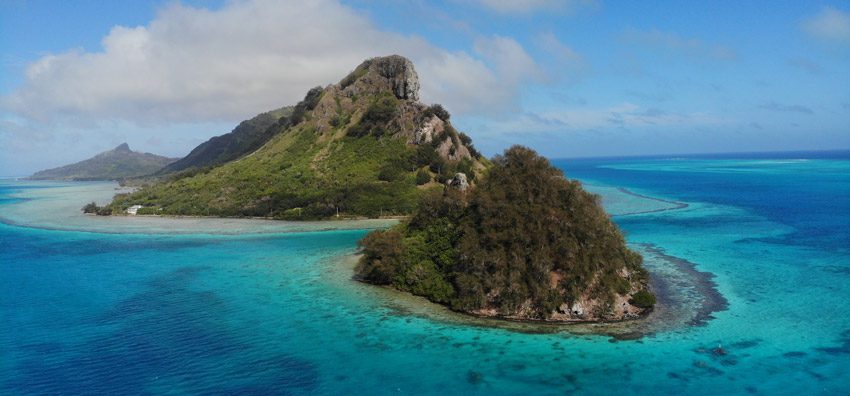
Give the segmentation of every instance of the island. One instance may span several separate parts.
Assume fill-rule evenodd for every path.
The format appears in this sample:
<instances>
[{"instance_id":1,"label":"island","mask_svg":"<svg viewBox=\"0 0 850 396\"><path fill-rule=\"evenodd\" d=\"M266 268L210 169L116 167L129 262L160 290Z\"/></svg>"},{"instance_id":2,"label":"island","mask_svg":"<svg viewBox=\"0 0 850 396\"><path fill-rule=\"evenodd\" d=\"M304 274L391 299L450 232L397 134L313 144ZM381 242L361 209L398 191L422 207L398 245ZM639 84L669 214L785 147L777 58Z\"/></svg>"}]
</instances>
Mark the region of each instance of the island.
<instances>
[{"instance_id":1,"label":"island","mask_svg":"<svg viewBox=\"0 0 850 396\"><path fill-rule=\"evenodd\" d=\"M376 284L386 285L424 297L458 311L480 316L510 319L578 322L634 319L651 310L656 301L649 289L649 275L642 265L642 256L626 247L623 235L602 208L599 197L583 190L579 182L566 179L562 172L532 150L521 146L514 146L492 160L492 165L475 186L452 185L441 191L428 194L411 217L392 229L373 231L360 241L363 254L355 270L357 279Z\"/></svg>"},{"instance_id":2,"label":"island","mask_svg":"<svg viewBox=\"0 0 850 396\"><path fill-rule=\"evenodd\" d=\"M156 172L177 160L176 158L170 158L149 153L132 151L127 143L122 143L113 149L98 154L91 158L69 165L37 172L27 179L34 180L56 180L89 181L121 180L143 176Z\"/></svg>"},{"instance_id":3,"label":"island","mask_svg":"<svg viewBox=\"0 0 850 396\"><path fill-rule=\"evenodd\" d=\"M94 213L257 217L293 220L401 216L398 226L369 233L360 243L362 254L354 275L359 280L408 292L468 314L506 319L569 322L617 321L638 318L651 311L655 303L641 255L628 248L621 232L602 208L599 197L588 192L528 147L514 146L489 161L476 150L470 137L452 127L449 112L438 104L428 105L419 102L419 79L410 60L397 55L366 60L336 84L311 89L300 103L263 113L238 125L232 132L208 140L185 157L141 180L138 191L117 195L105 209L90 203L85 210Z\"/></svg>"}]
</instances>

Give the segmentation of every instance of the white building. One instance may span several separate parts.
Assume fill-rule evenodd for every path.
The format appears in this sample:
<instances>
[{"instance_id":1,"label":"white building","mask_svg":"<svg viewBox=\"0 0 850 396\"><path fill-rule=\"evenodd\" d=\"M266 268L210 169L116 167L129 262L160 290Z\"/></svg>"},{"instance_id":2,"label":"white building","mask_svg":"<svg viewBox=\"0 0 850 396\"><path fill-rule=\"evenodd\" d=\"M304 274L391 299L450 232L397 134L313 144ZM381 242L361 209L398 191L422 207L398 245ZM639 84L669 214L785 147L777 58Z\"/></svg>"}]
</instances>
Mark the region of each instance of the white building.
<instances>
[{"instance_id":1,"label":"white building","mask_svg":"<svg viewBox=\"0 0 850 396\"><path fill-rule=\"evenodd\" d=\"M126 214L127 213L131 215L136 215L138 210L144 207L141 205L133 205L126 210Z\"/></svg>"}]
</instances>

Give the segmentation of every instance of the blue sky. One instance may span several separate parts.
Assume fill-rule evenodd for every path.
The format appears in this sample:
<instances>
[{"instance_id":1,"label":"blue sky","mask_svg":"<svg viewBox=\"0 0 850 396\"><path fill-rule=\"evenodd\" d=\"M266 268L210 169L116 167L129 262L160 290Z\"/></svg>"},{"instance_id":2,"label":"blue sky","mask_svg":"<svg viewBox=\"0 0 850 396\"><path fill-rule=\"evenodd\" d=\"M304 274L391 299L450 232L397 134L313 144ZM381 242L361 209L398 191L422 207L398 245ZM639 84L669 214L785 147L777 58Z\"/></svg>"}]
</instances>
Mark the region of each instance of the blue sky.
<instances>
[{"instance_id":1,"label":"blue sky","mask_svg":"<svg viewBox=\"0 0 850 396\"><path fill-rule=\"evenodd\" d=\"M10 1L0 2L0 175L21 175L83 159L127 141L133 149L180 157L209 137L230 131L240 120L299 100L309 87L336 82L366 57L398 53L413 59L422 80L422 101L443 103L452 113L455 125L470 134L485 154L493 154L512 144L526 144L551 157L571 157L719 152L850 149L850 2L673 2L627 2L538 0L354 1L319 0L311 2L287 1Z\"/></svg>"}]
</instances>

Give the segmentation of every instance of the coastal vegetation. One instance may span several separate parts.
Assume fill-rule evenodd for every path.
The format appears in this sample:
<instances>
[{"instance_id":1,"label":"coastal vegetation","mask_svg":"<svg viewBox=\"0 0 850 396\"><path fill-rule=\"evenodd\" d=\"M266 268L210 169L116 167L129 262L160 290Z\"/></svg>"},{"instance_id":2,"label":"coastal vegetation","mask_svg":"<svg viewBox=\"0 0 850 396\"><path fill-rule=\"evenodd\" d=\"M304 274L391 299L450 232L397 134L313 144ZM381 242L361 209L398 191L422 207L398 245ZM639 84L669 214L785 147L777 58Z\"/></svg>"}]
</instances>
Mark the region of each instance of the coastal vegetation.
<instances>
[{"instance_id":1,"label":"coastal vegetation","mask_svg":"<svg viewBox=\"0 0 850 396\"><path fill-rule=\"evenodd\" d=\"M86 214L94 214L102 216L108 216L112 214L112 209L108 207L104 207L98 206L95 202L91 202L82 208L82 212Z\"/></svg>"},{"instance_id":2,"label":"coastal vegetation","mask_svg":"<svg viewBox=\"0 0 850 396\"><path fill-rule=\"evenodd\" d=\"M579 182L567 179L544 158L527 148L516 145L492 161L493 165L476 186L465 191L451 188L426 194L412 217L394 228L370 233L360 243L363 255L356 269L356 277L367 282L389 286L423 296L434 302L445 304L456 310L480 315L524 319L579 320L620 319L635 317L654 306L655 298L648 290L648 276L639 254L627 248L622 234L601 207L598 197L583 190Z\"/></svg>"}]
</instances>

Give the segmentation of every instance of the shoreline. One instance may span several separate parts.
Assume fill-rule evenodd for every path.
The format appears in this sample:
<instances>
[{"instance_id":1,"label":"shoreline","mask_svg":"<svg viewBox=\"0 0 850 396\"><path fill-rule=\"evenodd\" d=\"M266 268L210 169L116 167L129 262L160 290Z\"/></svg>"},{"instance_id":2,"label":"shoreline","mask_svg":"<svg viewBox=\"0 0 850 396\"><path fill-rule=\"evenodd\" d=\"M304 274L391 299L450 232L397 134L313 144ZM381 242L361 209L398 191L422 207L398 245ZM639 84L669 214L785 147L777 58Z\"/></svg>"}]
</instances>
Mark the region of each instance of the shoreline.
<instances>
[{"instance_id":1,"label":"shoreline","mask_svg":"<svg viewBox=\"0 0 850 396\"><path fill-rule=\"evenodd\" d=\"M369 219L334 218L319 220L279 220L259 218L198 216L126 215L100 216L83 214L80 209L87 202L108 202L119 187L112 182L49 182L35 181L21 182L13 181L8 184L9 192L3 197L13 201L4 203L0 216L0 223L10 226L45 230L108 234L164 235L267 235L325 231L370 230L385 228L395 224L399 221L391 218Z\"/></svg>"},{"instance_id":2,"label":"shoreline","mask_svg":"<svg viewBox=\"0 0 850 396\"><path fill-rule=\"evenodd\" d=\"M375 285L359 281L353 275L353 269L362 254L355 253L336 258L341 271L345 271L350 282L354 282L358 290L367 290L377 305L393 310L397 316L414 316L456 325L493 328L524 333L541 334L566 333L577 336L594 335L611 337L612 341L637 340L661 332L704 326L715 317L711 314L728 309L728 302L717 289L714 274L697 270L694 263L665 253L663 248L650 244L637 244L642 249L658 262L649 269L651 276L651 286L659 301L655 307L637 318L612 321L566 321L524 320L501 317L491 317L453 310L446 306L415 295L386 286ZM659 270L658 263L665 268ZM682 287L683 281L688 287Z\"/></svg>"},{"instance_id":3,"label":"shoreline","mask_svg":"<svg viewBox=\"0 0 850 396\"><path fill-rule=\"evenodd\" d=\"M293 219L282 219L271 217L249 216L231 216L201 215L183 215L161 214L138 214L134 215L125 213L107 215L103 216L92 213L83 213L84 215L95 216L100 216L104 218L112 217L119 218L123 217L130 218L138 217L143 218L185 219L220 219L237 220L241 219L246 220L261 220L275 222L290 222L294 223L321 222L356 221L383 220L401 220L409 218L409 215L402 215L371 217L356 216L352 217L334 217L315 219L291 220Z\"/></svg>"},{"instance_id":4,"label":"shoreline","mask_svg":"<svg viewBox=\"0 0 850 396\"><path fill-rule=\"evenodd\" d=\"M382 224L350 224L346 227L338 227L330 226L313 228L309 227L334 223L327 220L294 221L286 220L266 220L270 222L279 222L280 228L242 230L228 225L218 227L172 230L157 229L144 226L138 229L109 229L66 226L53 226L23 223L0 215L0 223L8 226L41 230L116 235L209 235L232 236L257 236L264 235L308 233L334 231L368 231L390 227L394 224L385 224L381 222L392 221L392 219L337 220L338 222L357 223L369 223L373 222ZM200 219L215 221L216 220L234 220L255 221L259 223L262 219L202 217ZM181 219L164 217L166 221ZM96 215L83 214L83 216L99 217ZM99 216L101 218L108 218L113 216ZM289 229L283 228L288 225L293 226Z\"/></svg>"},{"instance_id":5,"label":"shoreline","mask_svg":"<svg viewBox=\"0 0 850 396\"><path fill-rule=\"evenodd\" d=\"M710 272L697 270L696 264L685 259L667 254L663 248L653 244L645 243L647 244L638 244L648 252L663 259L668 262L676 266L678 270L689 276L693 280L693 284L700 296L704 298L695 313L695 316L688 323L693 326L705 326L709 320L714 319L713 313L726 311L729 305L728 300L719 292L717 283L714 280L717 276Z\"/></svg>"}]
</instances>

